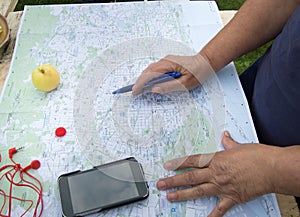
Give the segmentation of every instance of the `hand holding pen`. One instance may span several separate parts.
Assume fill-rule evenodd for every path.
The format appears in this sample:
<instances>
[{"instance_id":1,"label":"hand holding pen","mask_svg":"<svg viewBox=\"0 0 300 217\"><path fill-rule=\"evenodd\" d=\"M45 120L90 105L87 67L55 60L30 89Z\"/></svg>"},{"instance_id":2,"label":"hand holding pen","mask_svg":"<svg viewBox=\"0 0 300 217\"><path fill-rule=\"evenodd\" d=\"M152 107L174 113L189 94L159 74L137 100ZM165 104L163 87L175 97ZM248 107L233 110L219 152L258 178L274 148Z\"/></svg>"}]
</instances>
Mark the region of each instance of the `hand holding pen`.
<instances>
[{"instance_id":1,"label":"hand holding pen","mask_svg":"<svg viewBox=\"0 0 300 217\"><path fill-rule=\"evenodd\" d=\"M163 58L157 62L150 64L142 73L138 78L132 88L132 94L137 95L142 92L145 84L150 81L154 78L159 76L167 72L180 72L181 76L176 79L173 79L167 82L159 83L154 85L151 90L153 93L160 94L164 94L169 92L190 90L196 87L204 82L210 76L215 73L210 64L199 54L191 56L179 56L169 55Z\"/></svg>"}]
</instances>

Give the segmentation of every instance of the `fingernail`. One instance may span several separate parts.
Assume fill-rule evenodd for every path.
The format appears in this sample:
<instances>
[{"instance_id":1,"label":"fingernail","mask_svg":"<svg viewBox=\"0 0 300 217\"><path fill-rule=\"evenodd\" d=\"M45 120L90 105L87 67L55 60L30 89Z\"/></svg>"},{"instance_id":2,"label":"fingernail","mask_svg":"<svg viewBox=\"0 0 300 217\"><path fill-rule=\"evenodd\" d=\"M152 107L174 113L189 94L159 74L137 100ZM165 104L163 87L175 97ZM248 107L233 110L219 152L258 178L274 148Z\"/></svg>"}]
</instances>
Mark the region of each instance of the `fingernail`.
<instances>
[{"instance_id":1,"label":"fingernail","mask_svg":"<svg viewBox=\"0 0 300 217\"><path fill-rule=\"evenodd\" d=\"M176 201L177 199L177 193L171 192L167 194L167 199L170 201Z\"/></svg>"},{"instance_id":2,"label":"fingernail","mask_svg":"<svg viewBox=\"0 0 300 217\"><path fill-rule=\"evenodd\" d=\"M224 135L227 137L230 137L230 133L228 131L224 131Z\"/></svg>"},{"instance_id":3,"label":"fingernail","mask_svg":"<svg viewBox=\"0 0 300 217\"><path fill-rule=\"evenodd\" d=\"M172 163L171 162L167 162L164 164L164 168L167 170L172 170Z\"/></svg>"},{"instance_id":4,"label":"fingernail","mask_svg":"<svg viewBox=\"0 0 300 217\"><path fill-rule=\"evenodd\" d=\"M160 190L165 190L166 188L166 183L163 181L158 181L157 184L157 188Z\"/></svg>"}]
</instances>

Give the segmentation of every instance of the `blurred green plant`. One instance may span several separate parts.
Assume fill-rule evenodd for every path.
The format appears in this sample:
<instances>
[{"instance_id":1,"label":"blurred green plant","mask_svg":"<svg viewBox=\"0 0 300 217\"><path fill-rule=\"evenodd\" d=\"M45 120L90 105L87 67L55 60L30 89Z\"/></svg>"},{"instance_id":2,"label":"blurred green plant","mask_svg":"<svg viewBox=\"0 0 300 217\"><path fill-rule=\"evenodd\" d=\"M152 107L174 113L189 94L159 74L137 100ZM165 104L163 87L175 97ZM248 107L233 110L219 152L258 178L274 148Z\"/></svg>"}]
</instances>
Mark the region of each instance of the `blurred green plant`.
<instances>
[{"instance_id":1,"label":"blurred green plant","mask_svg":"<svg viewBox=\"0 0 300 217\"><path fill-rule=\"evenodd\" d=\"M216 0L216 2L220 10L238 10L245 1L246 0Z\"/></svg>"}]
</instances>

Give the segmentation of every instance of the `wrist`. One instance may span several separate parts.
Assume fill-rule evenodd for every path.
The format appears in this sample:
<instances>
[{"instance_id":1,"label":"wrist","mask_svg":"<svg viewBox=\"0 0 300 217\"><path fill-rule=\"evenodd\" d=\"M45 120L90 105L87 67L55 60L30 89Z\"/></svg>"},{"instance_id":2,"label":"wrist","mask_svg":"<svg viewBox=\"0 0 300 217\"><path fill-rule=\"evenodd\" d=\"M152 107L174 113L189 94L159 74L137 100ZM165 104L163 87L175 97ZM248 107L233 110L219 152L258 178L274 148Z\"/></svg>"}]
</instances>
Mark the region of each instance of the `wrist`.
<instances>
[{"instance_id":1,"label":"wrist","mask_svg":"<svg viewBox=\"0 0 300 217\"><path fill-rule=\"evenodd\" d=\"M210 57L208 53L205 49L203 49L196 55L200 55L210 66L213 70L213 71L217 72L219 69L215 66Z\"/></svg>"},{"instance_id":2,"label":"wrist","mask_svg":"<svg viewBox=\"0 0 300 217\"><path fill-rule=\"evenodd\" d=\"M280 153L279 147L262 144L257 144L258 148L256 151L257 157L256 155L256 160L257 168L258 170L256 175L259 176L263 177L260 184L263 185L263 192L264 194L271 193L275 193L276 191L277 181L276 177L278 176L277 168L276 170L278 156Z\"/></svg>"},{"instance_id":3,"label":"wrist","mask_svg":"<svg viewBox=\"0 0 300 217\"><path fill-rule=\"evenodd\" d=\"M279 150L274 159L276 159L274 165L274 174L275 172L274 180L275 192L278 193L297 196L300 196L300 172L299 174L300 168L300 146L298 145L296 146L292 146L288 147L278 148Z\"/></svg>"}]
</instances>

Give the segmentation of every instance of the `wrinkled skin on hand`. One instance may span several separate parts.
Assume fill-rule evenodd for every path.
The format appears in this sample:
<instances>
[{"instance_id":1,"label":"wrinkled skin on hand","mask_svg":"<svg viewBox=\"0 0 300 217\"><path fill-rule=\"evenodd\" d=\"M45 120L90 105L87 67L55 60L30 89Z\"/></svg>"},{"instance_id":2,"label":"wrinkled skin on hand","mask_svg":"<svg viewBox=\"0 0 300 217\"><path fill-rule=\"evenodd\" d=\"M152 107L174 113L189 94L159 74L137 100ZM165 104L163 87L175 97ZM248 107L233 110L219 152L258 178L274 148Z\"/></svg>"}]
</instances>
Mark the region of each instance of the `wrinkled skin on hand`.
<instances>
[{"instance_id":1,"label":"wrinkled skin on hand","mask_svg":"<svg viewBox=\"0 0 300 217\"><path fill-rule=\"evenodd\" d=\"M274 160L269 153L273 151L273 147L261 144L245 144L241 145L233 140L226 130L223 135L222 142L224 146L227 150L218 152L213 154L199 154L171 160L164 164L165 169L170 170L176 170L188 168L197 168L194 170L170 177L161 179L156 183L159 190L164 190L182 186L191 186L183 190L176 190L172 191L167 194L167 199L171 201L177 201L193 199L210 196L217 196L221 199L215 208L211 213L209 217L216 217L223 216L233 205L244 203L264 194L274 192L275 188L272 181L276 175L273 174Z\"/></svg>"},{"instance_id":2,"label":"wrinkled skin on hand","mask_svg":"<svg viewBox=\"0 0 300 217\"><path fill-rule=\"evenodd\" d=\"M170 81L154 85L152 88L152 93L163 94L170 92L177 91L190 90L196 87L204 81L210 76L216 74L207 61L199 54L191 56L179 56L169 55L165 57L157 62L150 64L142 73L138 78L133 88L132 94L136 95L142 92L144 84L154 78L159 76L164 73L173 71L182 73L182 76L180 78Z\"/></svg>"}]
</instances>

